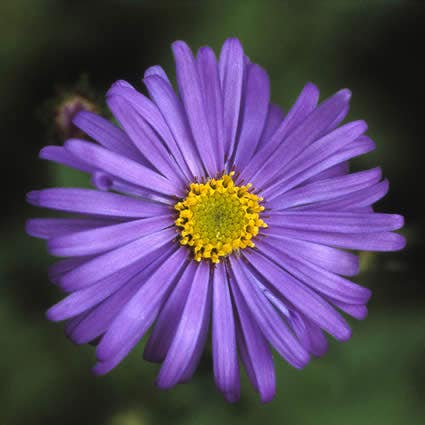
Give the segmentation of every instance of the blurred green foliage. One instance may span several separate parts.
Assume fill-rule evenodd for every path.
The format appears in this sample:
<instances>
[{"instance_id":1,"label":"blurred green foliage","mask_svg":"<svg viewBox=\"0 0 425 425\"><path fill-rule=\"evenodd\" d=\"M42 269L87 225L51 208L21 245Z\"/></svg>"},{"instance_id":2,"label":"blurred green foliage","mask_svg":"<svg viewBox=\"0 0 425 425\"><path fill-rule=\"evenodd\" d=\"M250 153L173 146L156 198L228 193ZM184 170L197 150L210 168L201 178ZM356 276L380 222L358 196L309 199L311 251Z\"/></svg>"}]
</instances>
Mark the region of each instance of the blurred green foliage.
<instances>
[{"instance_id":1,"label":"blurred green foliage","mask_svg":"<svg viewBox=\"0 0 425 425\"><path fill-rule=\"evenodd\" d=\"M416 141L424 138L418 126L423 116L423 66L410 58L419 49L425 11L421 2L336 0L296 2L268 1L87 1L17 0L0 4L0 129L2 136L4 207L2 225L0 279L0 425L106 425L207 424L398 425L421 425L425 423L424 394L425 315L422 262L423 242L423 211L422 202L405 190L415 185L420 164ZM343 86L353 90L351 119L367 118L371 134L378 146L377 152L355 161L354 168L382 165L394 188L380 208L407 214L409 247L405 253L362 255L362 273L356 280L374 290L367 321L353 323L353 339L346 344L331 343L328 355L298 372L276 357L278 393L274 402L263 407L243 375L242 399L237 405L227 405L214 388L210 350L206 352L193 382L164 393L153 386L157 366L142 361L143 342L116 370L101 379L89 374L94 360L93 347L75 347L64 337L61 326L47 323L43 315L47 307L61 298L58 290L47 281L47 266L51 261L42 242L24 235L24 218L40 213L23 204L25 191L46 186L88 186L88 178L72 170L36 161L37 152L46 143L61 143L45 125L55 115L44 106L58 95L58 87L73 88L83 73L87 73L93 93L100 98L114 80L124 78L141 87L140 79L146 67L160 62L172 75L173 65L169 44L176 39L185 39L195 48L207 43L217 50L227 36L239 36L249 56L270 71L273 101L287 109L306 80L317 83L325 97Z\"/></svg>"}]
</instances>

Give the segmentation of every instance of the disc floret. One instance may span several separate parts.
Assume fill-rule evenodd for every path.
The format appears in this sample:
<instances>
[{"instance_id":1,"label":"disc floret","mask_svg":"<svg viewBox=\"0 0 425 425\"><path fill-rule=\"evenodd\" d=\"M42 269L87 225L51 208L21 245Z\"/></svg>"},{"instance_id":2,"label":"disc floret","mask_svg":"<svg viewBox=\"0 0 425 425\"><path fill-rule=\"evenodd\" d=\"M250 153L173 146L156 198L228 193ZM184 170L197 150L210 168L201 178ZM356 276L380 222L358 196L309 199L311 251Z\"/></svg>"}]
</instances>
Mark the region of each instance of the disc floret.
<instances>
[{"instance_id":1,"label":"disc floret","mask_svg":"<svg viewBox=\"0 0 425 425\"><path fill-rule=\"evenodd\" d=\"M267 225L260 217L260 213L265 210L261 203L264 199L250 191L252 184L236 185L233 179L235 173L233 171L228 174L224 174L220 179L211 179L203 183L191 183L188 194L184 200L175 204L175 208L178 213L178 217L175 222L176 226L180 229L180 244L192 247L196 262L206 258L214 263L218 263L224 257L237 250L255 246L253 239L258 233L261 227L266 229Z\"/></svg>"}]
</instances>

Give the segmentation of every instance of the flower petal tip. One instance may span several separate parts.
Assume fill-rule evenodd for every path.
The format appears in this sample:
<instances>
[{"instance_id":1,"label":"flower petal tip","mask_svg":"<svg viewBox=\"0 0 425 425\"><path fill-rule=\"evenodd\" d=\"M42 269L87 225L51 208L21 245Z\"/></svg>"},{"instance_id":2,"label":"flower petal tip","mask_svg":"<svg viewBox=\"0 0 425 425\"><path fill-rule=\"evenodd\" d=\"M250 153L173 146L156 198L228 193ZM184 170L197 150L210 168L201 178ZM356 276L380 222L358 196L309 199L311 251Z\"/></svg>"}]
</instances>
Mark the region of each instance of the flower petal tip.
<instances>
[{"instance_id":1,"label":"flower petal tip","mask_svg":"<svg viewBox=\"0 0 425 425\"><path fill-rule=\"evenodd\" d=\"M338 341L342 342L346 342L351 339L352 335L352 331L350 327L346 326L339 334L340 335L335 335L335 337Z\"/></svg>"},{"instance_id":2,"label":"flower petal tip","mask_svg":"<svg viewBox=\"0 0 425 425\"><path fill-rule=\"evenodd\" d=\"M235 403L239 401L240 399L240 393L238 392L223 392L223 395L226 401L230 403Z\"/></svg>"},{"instance_id":3,"label":"flower petal tip","mask_svg":"<svg viewBox=\"0 0 425 425\"><path fill-rule=\"evenodd\" d=\"M34 227L34 220L32 219L28 219L25 223L25 231L29 236L38 237L39 234Z\"/></svg>"},{"instance_id":4,"label":"flower petal tip","mask_svg":"<svg viewBox=\"0 0 425 425\"><path fill-rule=\"evenodd\" d=\"M346 88L338 91L337 94L338 95L348 102L351 98L352 94L351 90L350 90Z\"/></svg>"},{"instance_id":5,"label":"flower petal tip","mask_svg":"<svg viewBox=\"0 0 425 425\"><path fill-rule=\"evenodd\" d=\"M36 206L38 205L40 197L40 191L36 190L32 191L31 191L26 194L26 201L30 204Z\"/></svg>"},{"instance_id":6,"label":"flower petal tip","mask_svg":"<svg viewBox=\"0 0 425 425\"><path fill-rule=\"evenodd\" d=\"M45 316L47 319L48 320L54 322L58 322L64 320L61 316L57 311L56 306L53 306L46 311Z\"/></svg>"}]
</instances>

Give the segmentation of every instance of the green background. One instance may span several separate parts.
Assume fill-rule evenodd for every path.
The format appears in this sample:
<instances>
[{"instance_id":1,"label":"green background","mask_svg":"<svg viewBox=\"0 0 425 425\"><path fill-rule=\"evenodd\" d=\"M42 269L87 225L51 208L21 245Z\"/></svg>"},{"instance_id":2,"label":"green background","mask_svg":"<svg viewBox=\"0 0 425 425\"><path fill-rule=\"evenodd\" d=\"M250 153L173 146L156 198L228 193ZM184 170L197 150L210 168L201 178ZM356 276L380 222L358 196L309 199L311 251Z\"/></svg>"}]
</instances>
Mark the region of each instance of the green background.
<instances>
[{"instance_id":1,"label":"green background","mask_svg":"<svg viewBox=\"0 0 425 425\"><path fill-rule=\"evenodd\" d=\"M423 165L424 80L423 49L425 9L422 2L390 1L173 1L90 1L4 0L0 6L0 114L2 193L2 212L0 250L0 425L131 425L178 424L393 425L425 425L425 335L423 254L424 250L424 220L422 175ZM369 318L362 322L353 322L353 339L343 345L332 342L325 358L311 362L303 371L296 371L276 357L278 392L274 402L263 406L243 375L242 398L237 405L227 405L214 387L209 346L194 380L168 392L158 391L153 384L157 366L142 361L142 344L114 371L101 379L89 373L94 361L93 346L76 347L63 336L62 326L45 321L44 311L62 296L47 279L47 267L51 262L43 243L24 235L25 217L44 215L24 203L25 191L50 186L88 184L79 174L37 160L38 151L44 144L64 142L52 128L55 100L78 85L84 93L103 102L103 94L114 80L125 78L140 88L144 68L159 63L173 75L173 62L169 46L176 38L185 40L195 49L207 43L217 50L227 36L239 36L250 59L263 65L270 73L273 101L287 109L307 80L320 86L323 98L346 86L354 91L349 119L365 118L378 150L354 162L354 169L381 165L392 186L390 192L377 210L403 213L408 223L403 231L408 238L408 248L401 253L362 255L362 272L357 281L373 289Z\"/></svg>"}]
</instances>

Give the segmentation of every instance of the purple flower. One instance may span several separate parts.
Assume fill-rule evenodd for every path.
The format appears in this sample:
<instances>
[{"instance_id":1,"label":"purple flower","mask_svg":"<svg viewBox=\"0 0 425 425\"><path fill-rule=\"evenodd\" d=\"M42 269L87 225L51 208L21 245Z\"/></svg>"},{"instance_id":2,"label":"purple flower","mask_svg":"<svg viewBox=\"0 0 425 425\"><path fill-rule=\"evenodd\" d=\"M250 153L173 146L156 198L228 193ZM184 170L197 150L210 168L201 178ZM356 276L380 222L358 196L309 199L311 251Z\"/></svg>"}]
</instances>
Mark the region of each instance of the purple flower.
<instances>
[{"instance_id":1,"label":"purple flower","mask_svg":"<svg viewBox=\"0 0 425 425\"><path fill-rule=\"evenodd\" d=\"M89 173L96 189L54 188L30 192L27 198L32 205L73 213L75 217L28 220L28 234L46 239L50 253L65 258L52 265L49 278L70 295L47 311L50 321L67 321L66 333L77 345L97 341L95 374L105 374L115 367L152 327L143 358L162 363L156 384L164 389L189 380L195 372L211 326L215 383L228 401L237 401L240 393L239 358L263 403L271 400L275 393L275 375L271 348L297 369L305 366L312 356L322 356L328 348L324 331L342 342L351 338L350 328L338 310L358 319L365 319L371 291L346 279L359 273L358 256L346 250L394 251L404 248L405 239L392 231L403 227L401 215L374 213L372 205L388 192L388 181L382 180L380 168L349 173L348 160L374 150L374 142L364 134L368 128L363 120L341 124L349 109L350 91L342 90L319 104L319 90L309 82L287 114L271 102L268 74L258 65L250 62L237 38L225 41L218 61L209 46L200 49L195 59L186 43L177 40L172 46L176 64L179 98L161 66L150 67L143 76L149 99L124 81L117 81L107 93L107 103L121 128L86 110L76 116L73 123L98 143L70 138L63 147L46 146L39 156Z\"/></svg>"}]
</instances>

